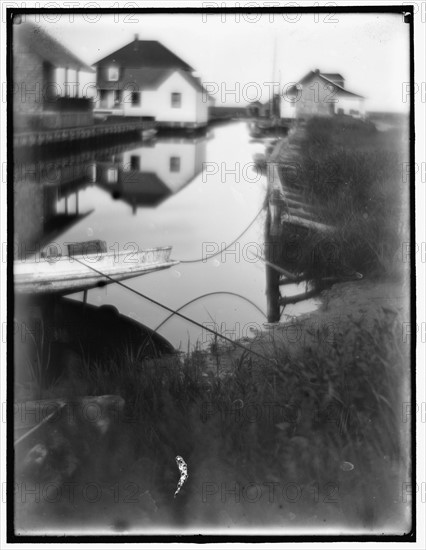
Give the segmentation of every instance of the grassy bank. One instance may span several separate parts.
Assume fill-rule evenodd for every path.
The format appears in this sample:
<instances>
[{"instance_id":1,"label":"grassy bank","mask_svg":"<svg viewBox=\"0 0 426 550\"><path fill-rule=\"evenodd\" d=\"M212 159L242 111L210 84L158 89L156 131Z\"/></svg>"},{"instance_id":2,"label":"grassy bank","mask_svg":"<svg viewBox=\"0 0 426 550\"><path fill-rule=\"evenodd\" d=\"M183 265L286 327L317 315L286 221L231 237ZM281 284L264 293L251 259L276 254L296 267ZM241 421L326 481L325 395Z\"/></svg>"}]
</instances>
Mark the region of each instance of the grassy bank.
<instances>
[{"instance_id":1,"label":"grassy bank","mask_svg":"<svg viewBox=\"0 0 426 550\"><path fill-rule=\"evenodd\" d=\"M355 528L378 530L405 526L405 505L401 498L401 475L408 467L404 460L407 443L400 435L405 425L401 423L402 403L407 400L406 349L400 338L400 325L395 311L379 309L368 325L349 315L328 338L312 338L308 346L301 338L296 353L278 339L258 344L265 355L265 361L247 352L235 358L230 374L223 379L205 375L205 356L198 351L184 357L148 361L129 350L121 350L107 362L86 364L62 387L50 388L44 397L71 393L76 396L114 394L126 399L125 413L104 436L86 437L84 429L69 441L57 440L58 434L52 429L47 436L61 462L78 464L72 474L60 480L80 487L93 483L102 488L103 504L89 502L76 492L76 502L35 503L30 499L19 507L19 514L29 526L47 516L64 530L64 521L80 525L97 521L102 529L123 530L146 529L161 525L173 526L177 529L214 526L237 528L277 526L286 532L299 526ZM43 471L24 470L21 475L26 482L46 482L57 479L55 467L49 461ZM178 497L173 498L179 476L175 461L178 454L188 463L189 477ZM110 487L123 487L125 497L132 488L138 489L129 501L112 499ZM301 320L298 327L305 338L310 330ZM72 460L65 457L74 452Z\"/></svg>"},{"instance_id":2,"label":"grassy bank","mask_svg":"<svg viewBox=\"0 0 426 550\"><path fill-rule=\"evenodd\" d=\"M401 247L404 240L408 240L408 199L409 179L405 167L408 160L408 135L405 127L380 133L373 124L347 117L315 118L308 121L305 128L300 132L297 179L291 183L303 196L306 203L313 206L318 221L335 226L335 232L326 236L312 229L298 237L298 256L294 261L298 271L307 273L311 277L357 271L364 275L376 277L397 277L401 275L400 266ZM281 175L285 181L286 175L284 169ZM283 236L284 241L289 239L288 234Z\"/></svg>"}]
</instances>

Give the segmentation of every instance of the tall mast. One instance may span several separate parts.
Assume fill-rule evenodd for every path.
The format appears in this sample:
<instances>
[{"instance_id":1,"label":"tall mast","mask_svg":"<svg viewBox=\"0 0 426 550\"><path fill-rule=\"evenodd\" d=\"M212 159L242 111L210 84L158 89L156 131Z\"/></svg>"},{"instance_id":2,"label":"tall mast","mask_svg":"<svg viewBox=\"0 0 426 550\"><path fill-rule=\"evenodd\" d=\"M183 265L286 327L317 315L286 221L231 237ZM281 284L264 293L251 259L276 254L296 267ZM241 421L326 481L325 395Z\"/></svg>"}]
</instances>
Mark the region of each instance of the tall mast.
<instances>
[{"instance_id":1,"label":"tall mast","mask_svg":"<svg viewBox=\"0 0 426 550\"><path fill-rule=\"evenodd\" d=\"M277 46L276 33L274 36L273 61L272 70L272 82L275 83L276 63L276 54ZM273 86L270 101L270 106L271 104L270 111L270 117L272 118L273 114L274 102L274 84Z\"/></svg>"}]
</instances>

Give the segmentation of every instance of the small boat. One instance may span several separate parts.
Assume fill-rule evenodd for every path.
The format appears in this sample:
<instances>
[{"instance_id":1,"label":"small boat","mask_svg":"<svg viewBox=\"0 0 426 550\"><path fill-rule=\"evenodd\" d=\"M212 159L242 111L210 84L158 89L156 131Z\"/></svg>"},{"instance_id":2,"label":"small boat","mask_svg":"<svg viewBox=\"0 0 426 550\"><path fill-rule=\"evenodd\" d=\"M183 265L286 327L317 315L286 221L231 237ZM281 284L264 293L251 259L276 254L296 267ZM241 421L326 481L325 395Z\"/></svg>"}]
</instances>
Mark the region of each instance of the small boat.
<instances>
[{"instance_id":1,"label":"small boat","mask_svg":"<svg viewBox=\"0 0 426 550\"><path fill-rule=\"evenodd\" d=\"M165 247L153 248L135 251L107 251L105 241L89 241L85 243L74 243L68 246L68 255L58 255L57 251L14 262L14 275L15 291L22 294L37 293L56 293L64 295L113 283L171 267L180 262L170 259L171 247Z\"/></svg>"}]
</instances>

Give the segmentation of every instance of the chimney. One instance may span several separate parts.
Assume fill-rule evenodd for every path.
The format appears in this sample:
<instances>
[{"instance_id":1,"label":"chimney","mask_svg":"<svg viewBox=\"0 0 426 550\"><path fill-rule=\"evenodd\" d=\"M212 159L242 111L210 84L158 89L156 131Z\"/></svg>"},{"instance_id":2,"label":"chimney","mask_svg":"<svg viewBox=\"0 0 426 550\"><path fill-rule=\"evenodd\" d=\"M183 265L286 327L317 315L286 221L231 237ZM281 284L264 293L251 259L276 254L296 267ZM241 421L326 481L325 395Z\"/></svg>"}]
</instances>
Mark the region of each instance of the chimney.
<instances>
[{"instance_id":1,"label":"chimney","mask_svg":"<svg viewBox=\"0 0 426 550\"><path fill-rule=\"evenodd\" d=\"M138 50L138 46L139 36L140 35L136 34L134 36L134 49L135 51Z\"/></svg>"},{"instance_id":2,"label":"chimney","mask_svg":"<svg viewBox=\"0 0 426 550\"><path fill-rule=\"evenodd\" d=\"M135 42L139 40L139 35L137 34L135 34L134 37Z\"/></svg>"},{"instance_id":3,"label":"chimney","mask_svg":"<svg viewBox=\"0 0 426 550\"><path fill-rule=\"evenodd\" d=\"M319 69L315 69L314 73L315 71L315 74L320 74L320 70Z\"/></svg>"}]
</instances>

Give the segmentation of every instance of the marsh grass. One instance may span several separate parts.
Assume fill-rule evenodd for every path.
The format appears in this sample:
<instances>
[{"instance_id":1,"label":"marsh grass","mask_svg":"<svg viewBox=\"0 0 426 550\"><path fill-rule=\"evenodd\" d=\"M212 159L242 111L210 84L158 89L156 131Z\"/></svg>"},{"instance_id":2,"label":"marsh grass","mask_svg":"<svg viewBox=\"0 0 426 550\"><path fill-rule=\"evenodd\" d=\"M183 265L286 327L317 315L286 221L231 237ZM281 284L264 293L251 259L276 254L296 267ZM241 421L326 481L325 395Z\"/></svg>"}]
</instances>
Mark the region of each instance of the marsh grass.
<instances>
[{"instance_id":1,"label":"marsh grass","mask_svg":"<svg viewBox=\"0 0 426 550\"><path fill-rule=\"evenodd\" d=\"M327 236L311 229L305 234L301 243L298 262L299 271L308 273L310 278L336 274L340 271L357 271L365 275L376 277L400 277L397 258L402 242L408 235L408 222L404 217L408 204L408 183L404 184L403 167L408 158L408 144L404 128L385 132L378 132L373 124L344 117L330 118L314 118L308 121L301 146L299 179L297 183L302 186L306 202L314 206L318 221L335 226L335 231Z\"/></svg>"},{"instance_id":2,"label":"marsh grass","mask_svg":"<svg viewBox=\"0 0 426 550\"><path fill-rule=\"evenodd\" d=\"M178 356L148 359L130 349L123 349L108 361L85 364L88 395L117 394L126 400L126 414L111 436L108 446L94 446L74 481L96 478L110 485L131 480L147 490L155 501L157 512L149 518L152 523L168 522L173 516L180 525L196 521L197 513L207 509L202 500L202 484L226 478L231 484L282 482L297 484L303 495L296 503L283 502L281 509L276 502L241 503L237 506L255 525L260 513L270 509L272 516L261 521L276 524L280 515L296 511L300 517L307 517L329 507L347 524L377 526L393 513L398 517L400 507L398 470L403 462L408 443L401 436L401 403L407 399L406 378L403 367L408 360L399 336L397 317L392 313L381 309L368 325L354 318L347 318L329 342L300 343L300 351L290 354L278 341L264 344L271 361L264 361L246 351L234 359L232 372L224 378L205 376L205 353L200 350ZM172 496L179 478L174 458L179 454L188 462L190 477L181 493L178 507ZM332 502L313 500L315 490L334 486L335 493ZM218 498L217 511L224 503ZM308 330L300 320L302 331Z\"/></svg>"},{"instance_id":3,"label":"marsh grass","mask_svg":"<svg viewBox=\"0 0 426 550\"><path fill-rule=\"evenodd\" d=\"M26 332L27 341L25 346L16 346L17 343L21 344L18 339L15 342L15 350L19 358L20 368L18 371L15 382L15 387L19 392L30 393L33 399L42 399L47 386L51 385L51 373L52 369L51 352L51 345L46 333L44 323L41 321L38 325L38 330ZM22 347L26 349L22 353Z\"/></svg>"}]
</instances>

